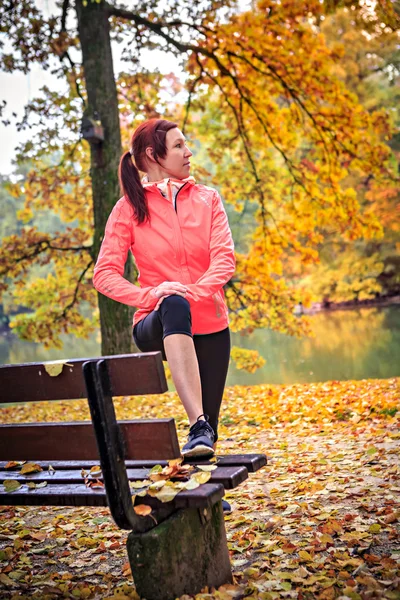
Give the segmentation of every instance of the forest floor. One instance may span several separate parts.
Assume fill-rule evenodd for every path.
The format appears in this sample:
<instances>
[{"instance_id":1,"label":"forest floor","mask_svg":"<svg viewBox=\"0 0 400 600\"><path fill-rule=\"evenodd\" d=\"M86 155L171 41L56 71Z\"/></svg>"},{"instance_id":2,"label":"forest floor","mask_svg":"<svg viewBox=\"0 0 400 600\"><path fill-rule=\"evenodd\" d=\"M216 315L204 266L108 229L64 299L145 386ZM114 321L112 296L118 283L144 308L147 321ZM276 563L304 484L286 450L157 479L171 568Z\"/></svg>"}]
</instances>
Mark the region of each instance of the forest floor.
<instances>
[{"instance_id":1,"label":"forest floor","mask_svg":"<svg viewBox=\"0 0 400 600\"><path fill-rule=\"evenodd\" d=\"M229 599L255 598L262 600L285 598L332 600L383 598L400 599L399 538L400 503L399 427L400 379L337 382L284 386L234 386L226 389L220 431L219 453L265 452L268 457L268 465L226 496L234 510L225 519L235 584L197 593L196 599ZM127 533L114 526L107 509L80 508L0 507L0 600L28 598L47 600L66 598L79 599L138 600L131 575L125 548ZM158 396L115 399L117 417L121 419L175 416L181 442L186 438L186 420L175 393ZM90 419L86 401L60 402L10 406L0 409L0 423Z\"/></svg>"}]
</instances>

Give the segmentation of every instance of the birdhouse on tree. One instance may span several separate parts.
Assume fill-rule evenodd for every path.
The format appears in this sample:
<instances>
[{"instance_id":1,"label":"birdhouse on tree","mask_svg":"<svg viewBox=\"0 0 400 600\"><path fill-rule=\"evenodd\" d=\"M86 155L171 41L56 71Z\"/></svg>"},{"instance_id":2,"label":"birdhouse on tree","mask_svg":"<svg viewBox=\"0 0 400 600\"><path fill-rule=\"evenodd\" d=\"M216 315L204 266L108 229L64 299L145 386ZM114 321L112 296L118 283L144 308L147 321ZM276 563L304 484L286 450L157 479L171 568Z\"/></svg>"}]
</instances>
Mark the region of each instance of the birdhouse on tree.
<instances>
[{"instance_id":1,"label":"birdhouse on tree","mask_svg":"<svg viewBox=\"0 0 400 600\"><path fill-rule=\"evenodd\" d=\"M91 144L98 144L104 141L104 130L100 120L98 120L84 116L82 120L81 128L81 132L83 139L87 140Z\"/></svg>"}]
</instances>

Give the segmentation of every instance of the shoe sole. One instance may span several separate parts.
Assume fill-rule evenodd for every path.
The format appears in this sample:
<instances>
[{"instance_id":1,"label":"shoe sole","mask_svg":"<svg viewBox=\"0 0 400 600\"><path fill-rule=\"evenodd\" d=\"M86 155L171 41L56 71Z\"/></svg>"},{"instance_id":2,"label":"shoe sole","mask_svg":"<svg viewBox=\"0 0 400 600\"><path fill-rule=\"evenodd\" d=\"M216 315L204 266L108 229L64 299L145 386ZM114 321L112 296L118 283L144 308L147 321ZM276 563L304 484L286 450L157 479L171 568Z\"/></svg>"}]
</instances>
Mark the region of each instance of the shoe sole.
<instances>
[{"instance_id":1,"label":"shoe sole","mask_svg":"<svg viewBox=\"0 0 400 600\"><path fill-rule=\"evenodd\" d=\"M214 456L214 450L211 448L207 446L202 445L198 445L193 448L186 451L182 452L182 456L187 457L197 457L201 456L205 457Z\"/></svg>"}]
</instances>

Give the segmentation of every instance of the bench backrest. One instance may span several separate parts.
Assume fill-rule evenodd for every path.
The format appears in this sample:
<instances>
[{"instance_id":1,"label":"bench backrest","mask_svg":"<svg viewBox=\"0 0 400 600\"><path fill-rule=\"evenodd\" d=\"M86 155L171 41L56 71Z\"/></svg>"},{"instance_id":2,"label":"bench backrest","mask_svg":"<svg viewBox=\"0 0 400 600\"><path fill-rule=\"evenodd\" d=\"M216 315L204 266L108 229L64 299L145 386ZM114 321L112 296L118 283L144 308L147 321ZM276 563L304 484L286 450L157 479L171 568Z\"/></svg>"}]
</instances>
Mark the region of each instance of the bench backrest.
<instances>
[{"instance_id":1,"label":"bench backrest","mask_svg":"<svg viewBox=\"0 0 400 600\"><path fill-rule=\"evenodd\" d=\"M88 361L96 361L100 358L89 358L85 359L74 359L62 361L8 365L0 365L0 403L15 403L48 400L62 400L86 398L87 394L82 368L83 364ZM149 353L107 356L101 358L106 361L110 380L112 395L116 396L164 393L168 389L160 352ZM53 368L55 364L60 362L64 363L61 373L55 376L51 375L45 370Z\"/></svg>"},{"instance_id":2,"label":"bench backrest","mask_svg":"<svg viewBox=\"0 0 400 600\"><path fill-rule=\"evenodd\" d=\"M54 362L17 365L0 365L0 403L28 402L47 400L69 400L89 397L89 406L93 413L93 407L88 392L83 371L83 364L102 362L107 374L105 378L105 389L108 397L107 402L112 405L112 396L152 394L162 393L168 390L161 354L156 352L142 354L120 355L99 358L66 360L59 375L51 375L46 369L54 368ZM98 460L99 456L98 445L92 423L69 422L71 423L45 423L0 425L0 460ZM180 453L174 420L169 419L118 421L125 459L166 459L178 457ZM110 420L115 419L113 407L110 406Z\"/></svg>"}]
</instances>

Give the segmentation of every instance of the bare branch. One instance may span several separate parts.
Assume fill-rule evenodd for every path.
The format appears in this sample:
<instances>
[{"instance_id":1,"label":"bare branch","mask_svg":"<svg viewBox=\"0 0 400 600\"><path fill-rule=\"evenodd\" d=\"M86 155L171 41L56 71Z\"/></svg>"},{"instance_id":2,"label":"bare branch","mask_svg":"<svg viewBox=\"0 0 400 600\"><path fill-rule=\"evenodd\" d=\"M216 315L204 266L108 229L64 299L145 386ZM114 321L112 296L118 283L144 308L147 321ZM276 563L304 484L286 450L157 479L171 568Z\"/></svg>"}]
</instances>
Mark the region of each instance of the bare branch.
<instances>
[{"instance_id":1,"label":"bare branch","mask_svg":"<svg viewBox=\"0 0 400 600\"><path fill-rule=\"evenodd\" d=\"M61 32L65 32L66 30L66 23L67 15L69 7L70 0L63 0L62 8L61 27Z\"/></svg>"},{"instance_id":2,"label":"bare branch","mask_svg":"<svg viewBox=\"0 0 400 600\"><path fill-rule=\"evenodd\" d=\"M66 252L70 251L73 252L86 251L91 252L91 246L65 247L61 247L52 245L51 241L43 240L32 245L31 247L35 251L28 253L24 254L14 261L15 263L19 263L25 260L28 260L45 252L48 250L53 250Z\"/></svg>"},{"instance_id":3,"label":"bare branch","mask_svg":"<svg viewBox=\"0 0 400 600\"><path fill-rule=\"evenodd\" d=\"M68 311L73 307L77 300L80 286L86 274L89 269L93 264L94 260L91 260L86 266L85 268L78 279L74 292L73 298L71 302L67 305L64 308L62 313L57 317L56 316L56 320L60 320L64 318L66 318Z\"/></svg>"},{"instance_id":4,"label":"bare branch","mask_svg":"<svg viewBox=\"0 0 400 600\"><path fill-rule=\"evenodd\" d=\"M189 91L188 98L185 109L185 115L182 127L182 132L185 133L185 129L189 116L189 115L191 104L192 97L194 93L196 85L202 78L201 74L191 83Z\"/></svg>"}]
</instances>

